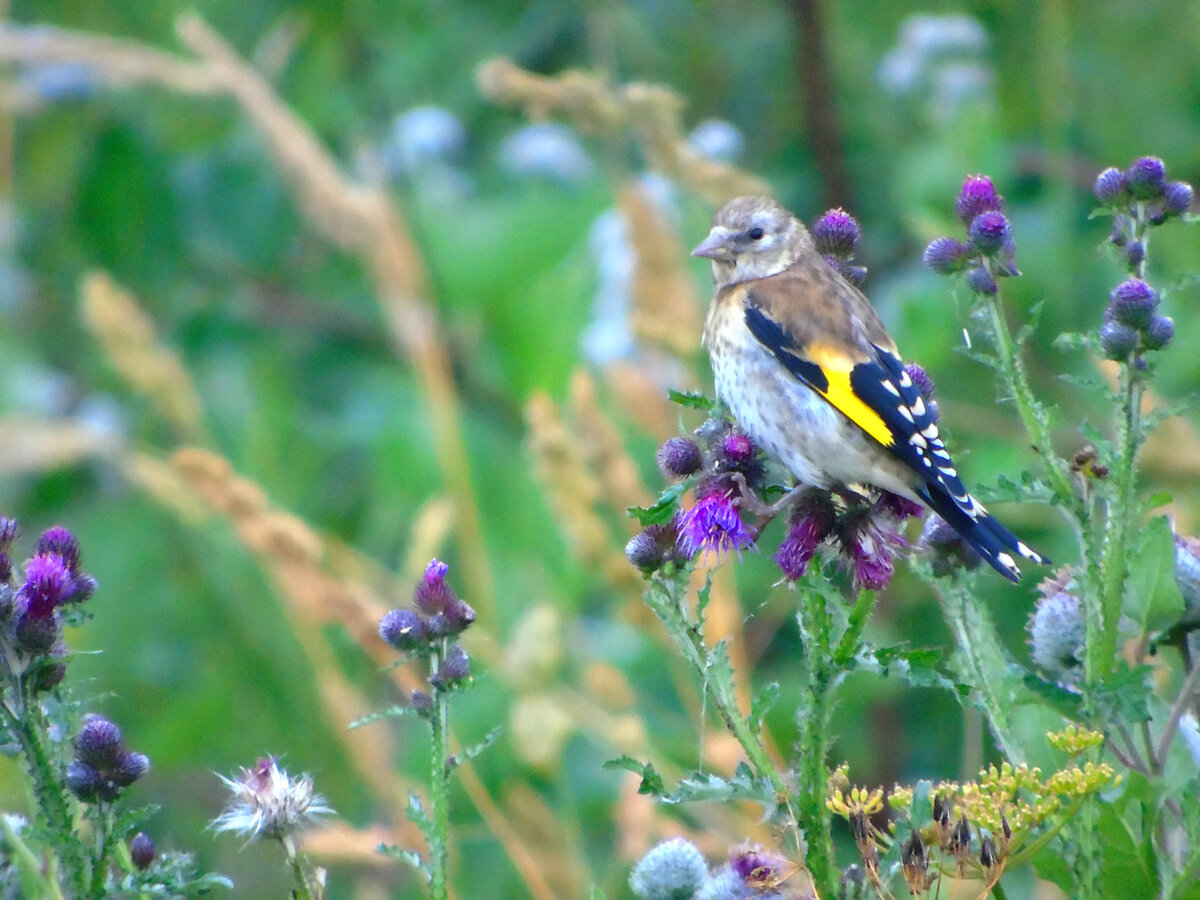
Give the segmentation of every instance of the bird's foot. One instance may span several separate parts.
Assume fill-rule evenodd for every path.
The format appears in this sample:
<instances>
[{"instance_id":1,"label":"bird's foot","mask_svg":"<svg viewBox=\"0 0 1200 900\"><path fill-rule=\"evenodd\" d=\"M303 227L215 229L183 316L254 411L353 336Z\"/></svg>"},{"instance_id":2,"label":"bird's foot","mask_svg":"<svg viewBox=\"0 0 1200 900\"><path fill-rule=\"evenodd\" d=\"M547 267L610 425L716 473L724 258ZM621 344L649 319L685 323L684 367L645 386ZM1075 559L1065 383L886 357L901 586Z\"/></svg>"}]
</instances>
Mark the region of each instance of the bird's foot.
<instances>
[{"instance_id":1,"label":"bird's foot","mask_svg":"<svg viewBox=\"0 0 1200 900\"><path fill-rule=\"evenodd\" d=\"M749 486L743 474L736 471L733 475L733 482L738 486L739 494L736 503L739 508L759 518L763 524L769 521L788 509L798 496L801 489L801 485L796 485L774 502L769 504L764 502Z\"/></svg>"}]
</instances>

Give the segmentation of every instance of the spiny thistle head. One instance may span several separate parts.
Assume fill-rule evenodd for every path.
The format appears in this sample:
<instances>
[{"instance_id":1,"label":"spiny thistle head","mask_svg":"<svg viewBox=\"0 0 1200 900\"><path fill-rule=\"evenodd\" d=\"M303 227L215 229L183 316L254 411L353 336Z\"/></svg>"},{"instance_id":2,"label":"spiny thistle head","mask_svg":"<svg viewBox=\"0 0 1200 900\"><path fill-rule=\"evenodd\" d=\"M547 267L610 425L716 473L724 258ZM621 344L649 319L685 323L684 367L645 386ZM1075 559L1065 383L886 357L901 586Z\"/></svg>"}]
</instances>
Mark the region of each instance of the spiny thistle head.
<instances>
[{"instance_id":1,"label":"spiny thistle head","mask_svg":"<svg viewBox=\"0 0 1200 900\"><path fill-rule=\"evenodd\" d=\"M955 205L955 213L964 226L968 226L981 214L994 211L999 212L1003 210L1003 201L990 178L984 174L966 177Z\"/></svg>"},{"instance_id":2,"label":"spiny thistle head","mask_svg":"<svg viewBox=\"0 0 1200 900\"><path fill-rule=\"evenodd\" d=\"M848 258L852 255L861 235L861 230L857 221L842 208L828 210L814 223L811 232L816 249L819 254L843 258Z\"/></svg>"},{"instance_id":3,"label":"spiny thistle head","mask_svg":"<svg viewBox=\"0 0 1200 900\"><path fill-rule=\"evenodd\" d=\"M282 839L334 813L323 797L315 792L312 779L307 775L293 777L280 767L275 757L263 757L251 768L243 768L238 776L231 778L219 776L233 796L219 817L209 825L215 832L232 831L250 840L263 838Z\"/></svg>"},{"instance_id":4,"label":"spiny thistle head","mask_svg":"<svg viewBox=\"0 0 1200 900\"><path fill-rule=\"evenodd\" d=\"M701 853L696 847L684 838L676 837L658 844L645 854L635 866L630 877L630 886L636 896L645 900L689 900L694 897L708 875L707 866Z\"/></svg>"}]
</instances>

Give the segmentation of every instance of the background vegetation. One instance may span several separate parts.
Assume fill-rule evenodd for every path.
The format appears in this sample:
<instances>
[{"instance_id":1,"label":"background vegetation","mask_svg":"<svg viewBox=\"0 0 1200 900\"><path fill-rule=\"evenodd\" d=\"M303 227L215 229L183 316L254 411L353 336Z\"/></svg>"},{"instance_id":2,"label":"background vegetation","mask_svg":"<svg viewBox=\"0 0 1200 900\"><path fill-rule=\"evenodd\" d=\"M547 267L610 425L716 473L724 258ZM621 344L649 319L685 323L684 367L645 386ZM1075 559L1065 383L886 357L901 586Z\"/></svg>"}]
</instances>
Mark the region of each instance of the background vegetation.
<instances>
[{"instance_id":1,"label":"background vegetation","mask_svg":"<svg viewBox=\"0 0 1200 900\"><path fill-rule=\"evenodd\" d=\"M1027 355L1039 390L1068 423L1089 418L1086 395L1053 373L1094 369L1086 354L1053 347L1058 332L1095 329L1119 269L1097 251L1108 225L1088 221L1094 173L1148 152L1165 158L1175 179L1200 182L1200 12L1189 2L922 4L922 13L971 14L974 24L915 25L896 3L211 3L186 20L187 4L12 3L0 40L7 67L0 128L0 509L34 532L58 522L74 530L100 588L71 647L104 651L72 662L71 677L154 763L138 797L164 806L147 831L235 878L238 896L280 896L289 875L271 851L202 833L224 800L214 775L278 752L291 770L311 772L342 820L313 836L310 848L332 871L334 897L418 892L409 872L373 853L377 842L413 842L403 799L425 770L426 734L411 722L344 728L406 684L372 630L382 610L403 603L428 559L439 556L480 617L468 638L479 686L456 700L455 734L468 744L502 723L505 734L454 781L452 877L461 896L582 896L591 883L621 897L631 862L657 839L683 830L715 859L742 838L766 839L753 820L728 809L663 810L636 796L637 777L600 767L623 752L678 773L699 759L731 769L736 751L711 720L698 738L698 696L640 601L640 581L619 552L633 528L622 511L656 493L655 442L697 424L666 402L665 391L709 384L697 337L709 287L706 266L686 259L720 197L751 176L690 164L673 137L712 117L733 124L744 140L738 161L805 219L842 204L862 221L869 292L906 355L931 371L960 468L979 484L1030 462L1014 412L998 401L991 372L962 354L963 327L944 283L918 265L926 241L950 230L952 200L965 174L987 171L1008 199L1023 277L1005 285L1011 308L1042 307ZM970 775L995 755L979 722L943 692L854 675L836 712L834 752L863 784ZM713 597L740 672L784 685L772 739L788 744L792 605L765 553L720 572ZM1183 421L1169 423L1143 457L1150 480L1173 493L1178 531L1196 533L1200 437ZM904 572L881 600L869 629L882 641L942 647L950 640L934 599ZM1187 396L1200 374L1195 285L1183 283L1164 303L1178 330L1155 384L1173 400ZM125 45L80 63L46 50L44 25L127 40L167 53L138 71ZM1003 518L1030 543L1066 563L1076 548L1052 509L1009 507ZM987 602L1019 659L1037 576L1017 587L989 578ZM1195 230L1164 229L1153 250L1160 283L1195 269ZM601 77L541 96L503 65L479 66L498 56L539 74L582 68ZM567 123L583 156L551 147L511 142L538 112ZM446 109L462 124L462 142L421 138L410 109ZM0 808L23 806L18 768L0 765ZM1085 441L1064 427L1058 448L1067 454ZM634 81L662 84L681 99L630 87ZM612 209L623 214L629 238L614 240Z\"/></svg>"}]
</instances>

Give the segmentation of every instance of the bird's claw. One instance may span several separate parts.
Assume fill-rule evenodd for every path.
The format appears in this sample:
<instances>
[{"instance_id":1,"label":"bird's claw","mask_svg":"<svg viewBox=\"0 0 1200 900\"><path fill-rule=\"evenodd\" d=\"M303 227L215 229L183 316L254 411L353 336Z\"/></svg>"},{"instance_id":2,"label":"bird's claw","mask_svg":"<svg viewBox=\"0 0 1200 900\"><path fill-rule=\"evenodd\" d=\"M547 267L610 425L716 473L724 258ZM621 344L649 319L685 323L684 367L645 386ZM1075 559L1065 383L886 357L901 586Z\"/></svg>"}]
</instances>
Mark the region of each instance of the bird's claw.
<instances>
[{"instance_id":1,"label":"bird's claw","mask_svg":"<svg viewBox=\"0 0 1200 900\"><path fill-rule=\"evenodd\" d=\"M774 502L769 504L764 502L749 486L742 472L735 472L732 479L738 488L738 495L735 502L739 508L757 517L764 523L774 518L789 508L796 498L800 489L799 485L795 486Z\"/></svg>"}]
</instances>

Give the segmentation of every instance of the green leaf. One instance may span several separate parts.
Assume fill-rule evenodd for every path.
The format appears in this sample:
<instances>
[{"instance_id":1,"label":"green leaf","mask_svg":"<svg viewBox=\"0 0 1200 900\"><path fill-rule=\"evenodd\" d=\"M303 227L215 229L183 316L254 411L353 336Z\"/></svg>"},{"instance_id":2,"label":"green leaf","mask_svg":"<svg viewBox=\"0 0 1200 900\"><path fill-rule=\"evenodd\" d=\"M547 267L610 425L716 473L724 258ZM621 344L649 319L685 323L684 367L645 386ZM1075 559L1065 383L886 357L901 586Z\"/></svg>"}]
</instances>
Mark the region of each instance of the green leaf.
<instances>
[{"instance_id":1,"label":"green leaf","mask_svg":"<svg viewBox=\"0 0 1200 900\"><path fill-rule=\"evenodd\" d=\"M760 734L766 714L778 699L781 692L779 682L772 682L767 684L756 693L752 701L749 723L750 730L756 737Z\"/></svg>"},{"instance_id":2,"label":"green leaf","mask_svg":"<svg viewBox=\"0 0 1200 900\"><path fill-rule=\"evenodd\" d=\"M386 709L369 714L352 721L346 727L348 731L380 720L398 718L409 715L419 715L418 711L411 706L405 705L395 705Z\"/></svg>"},{"instance_id":3,"label":"green leaf","mask_svg":"<svg viewBox=\"0 0 1200 900\"><path fill-rule=\"evenodd\" d=\"M710 411L715 408L716 403L701 393L693 391L682 392L670 388L667 395L672 402L685 407L706 411Z\"/></svg>"},{"instance_id":4,"label":"green leaf","mask_svg":"<svg viewBox=\"0 0 1200 900\"><path fill-rule=\"evenodd\" d=\"M478 742L454 755L450 759L449 764L450 770L466 762L474 759L494 744L503 730L502 726L496 726L489 731L485 737Z\"/></svg>"},{"instance_id":5,"label":"green leaf","mask_svg":"<svg viewBox=\"0 0 1200 900\"><path fill-rule=\"evenodd\" d=\"M776 803L776 794L768 778L755 778L746 762L740 762L733 778L726 779L711 773L694 772L682 780L675 792L663 799L671 803L700 802L722 802L749 800L759 803L767 809L773 809Z\"/></svg>"},{"instance_id":6,"label":"green leaf","mask_svg":"<svg viewBox=\"0 0 1200 900\"><path fill-rule=\"evenodd\" d=\"M917 687L942 687L961 697L970 696L971 686L950 679L937 668L941 661L940 651L928 648L913 649L903 645L875 649L866 644L858 659L859 663L870 671L877 672L885 677L894 675Z\"/></svg>"},{"instance_id":7,"label":"green leaf","mask_svg":"<svg viewBox=\"0 0 1200 900\"><path fill-rule=\"evenodd\" d=\"M628 515L637 519L642 526L647 526L666 523L671 519L677 508L679 499L689 486L689 482L684 481L668 486L662 493L658 501L650 507L630 507L626 510Z\"/></svg>"},{"instance_id":8,"label":"green leaf","mask_svg":"<svg viewBox=\"0 0 1200 900\"><path fill-rule=\"evenodd\" d=\"M1071 332L1065 332L1056 336L1052 342L1052 346L1060 350L1092 349L1095 342L1090 334ZM1095 383L1100 383L1098 378Z\"/></svg>"},{"instance_id":9,"label":"green leaf","mask_svg":"<svg viewBox=\"0 0 1200 900\"><path fill-rule=\"evenodd\" d=\"M602 765L602 769L621 769L633 772L641 776L642 780L638 789L638 793L662 797L666 795L666 789L661 777L650 763L642 763L626 754L607 761Z\"/></svg>"},{"instance_id":10,"label":"green leaf","mask_svg":"<svg viewBox=\"0 0 1200 900\"><path fill-rule=\"evenodd\" d=\"M410 790L406 810L406 815L408 819L419 827L423 833L427 834L432 825L420 797L414 792Z\"/></svg>"},{"instance_id":11,"label":"green leaf","mask_svg":"<svg viewBox=\"0 0 1200 900\"><path fill-rule=\"evenodd\" d=\"M428 868L421 856L416 850L391 845L379 844L376 851L385 856L403 861L425 877L426 882L431 878Z\"/></svg>"},{"instance_id":12,"label":"green leaf","mask_svg":"<svg viewBox=\"0 0 1200 900\"><path fill-rule=\"evenodd\" d=\"M710 569L706 576L704 584L697 592L697 608L696 615L697 627L702 633L705 619L705 614L711 598L711 589L714 570Z\"/></svg>"},{"instance_id":13,"label":"green leaf","mask_svg":"<svg viewBox=\"0 0 1200 900\"><path fill-rule=\"evenodd\" d=\"M1108 675L1095 691L1094 700L1103 715L1112 721L1121 721L1129 724L1149 721L1150 715L1147 703L1152 691L1150 684L1152 679L1150 666L1141 665L1133 669L1122 661L1114 671Z\"/></svg>"},{"instance_id":14,"label":"green leaf","mask_svg":"<svg viewBox=\"0 0 1200 900\"><path fill-rule=\"evenodd\" d=\"M1043 679L1036 674L1027 672L1022 680L1026 688L1039 697L1046 701L1066 718L1073 720L1079 720L1081 716L1082 695Z\"/></svg>"},{"instance_id":15,"label":"green leaf","mask_svg":"<svg viewBox=\"0 0 1200 900\"><path fill-rule=\"evenodd\" d=\"M716 644L708 654L706 670L707 688L720 706L730 710L737 711L737 696L734 682L735 674L728 653L726 641L722 640Z\"/></svg>"},{"instance_id":16,"label":"green leaf","mask_svg":"<svg viewBox=\"0 0 1200 900\"><path fill-rule=\"evenodd\" d=\"M1155 852L1152 837L1154 829L1153 803L1144 802L1139 795L1145 792L1134 790L1135 782L1143 779L1135 773L1130 773L1130 781L1117 803L1099 803L1098 840L1102 849L1104 896L1120 900L1131 897L1158 897L1160 884L1155 861Z\"/></svg>"},{"instance_id":17,"label":"green leaf","mask_svg":"<svg viewBox=\"0 0 1200 900\"><path fill-rule=\"evenodd\" d=\"M1142 510L1144 514L1166 505L1172 502L1173 497L1168 491L1160 491L1147 498L1142 505Z\"/></svg>"},{"instance_id":18,"label":"green leaf","mask_svg":"<svg viewBox=\"0 0 1200 900\"><path fill-rule=\"evenodd\" d=\"M1184 602L1175 578L1175 547L1174 536L1169 522L1165 516L1157 516L1143 529L1132 550L1129 579L1126 594L1126 613L1137 623L1143 633L1158 633L1176 623L1184 611Z\"/></svg>"}]
</instances>

